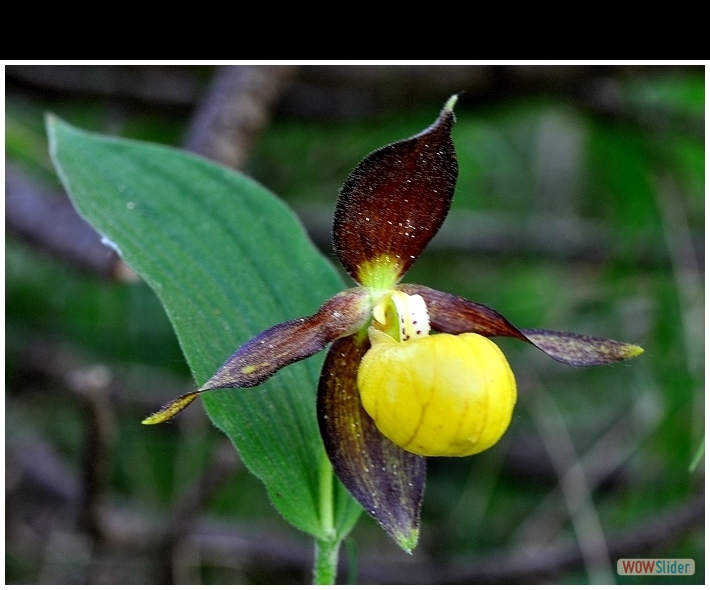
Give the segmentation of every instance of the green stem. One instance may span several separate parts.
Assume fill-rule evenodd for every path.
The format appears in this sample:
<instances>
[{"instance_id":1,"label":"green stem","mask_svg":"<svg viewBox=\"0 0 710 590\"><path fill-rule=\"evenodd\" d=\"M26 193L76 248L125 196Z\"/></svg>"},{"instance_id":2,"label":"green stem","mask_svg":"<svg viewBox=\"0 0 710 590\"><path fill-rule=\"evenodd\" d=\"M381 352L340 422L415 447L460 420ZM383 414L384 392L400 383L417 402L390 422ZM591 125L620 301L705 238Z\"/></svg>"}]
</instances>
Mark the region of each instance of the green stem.
<instances>
[{"instance_id":1,"label":"green stem","mask_svg":"<svg viewBox=\"0 0 710 590\"><path fill-rule=\"evenodd\" d=\"M322 452L320 466L320 485L319 492L321 524L321 537L316 539L315 558L313 577L314 584L334 584L336 576L340 541L337 537L334 525L333 515L334 511L333 498L333 477L332 468L326 454Z\"/></svg>"},{"instance_id":2,"label":"green stem","mask_svg":"<svg viewBox=\"0 0 710 590\"><path fill-rule=\"evenodd\" d=\"M340 540L334 538L332 539L316 539L316 543L315 560L313 576L313 583L321 585L331 585L335 583L336 578Z\"/></svg>"},{"instance_id":3,"label":"green stem","mask_svg":"<svg viewBox=\"0 0 710 590\"><path fill-rule=\"evenodd\" d=\"M324 451L321 454L319 470L319 490L321 529L326 536L335 535L334 521L333 518L334 511L333 498L333 476L332 467L328 458Z\"/></svg>"}]
</instances>

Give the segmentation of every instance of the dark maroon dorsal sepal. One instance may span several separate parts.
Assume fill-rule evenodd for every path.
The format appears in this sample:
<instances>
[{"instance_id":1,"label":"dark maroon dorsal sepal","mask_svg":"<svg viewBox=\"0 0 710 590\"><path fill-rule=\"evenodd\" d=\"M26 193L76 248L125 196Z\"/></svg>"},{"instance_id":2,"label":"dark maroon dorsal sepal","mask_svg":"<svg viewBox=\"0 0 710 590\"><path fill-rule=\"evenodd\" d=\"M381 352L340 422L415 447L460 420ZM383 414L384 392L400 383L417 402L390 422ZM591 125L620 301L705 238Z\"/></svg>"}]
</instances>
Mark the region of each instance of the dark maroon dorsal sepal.
<instances>
[{"instance_id":1,"label":"dark maroon dorsal sepal","mask_svg":"<svg viewBox=\"0 0 710 590\"><path fill-rule=\"evenodd\" d=\"M458 174L458 164L451 135L451 131L455 118L452 109L455 97L451 98L433 125L413 137L389 145L372 152L360 162L346 180L341 189L335 211L333 227L333 245L336 254L348 273L360 284L368 283L361 269L376 260L393 267L392 275L396 281L405 273L439 229L449 211Z\"/></svg>"}]
</instances>

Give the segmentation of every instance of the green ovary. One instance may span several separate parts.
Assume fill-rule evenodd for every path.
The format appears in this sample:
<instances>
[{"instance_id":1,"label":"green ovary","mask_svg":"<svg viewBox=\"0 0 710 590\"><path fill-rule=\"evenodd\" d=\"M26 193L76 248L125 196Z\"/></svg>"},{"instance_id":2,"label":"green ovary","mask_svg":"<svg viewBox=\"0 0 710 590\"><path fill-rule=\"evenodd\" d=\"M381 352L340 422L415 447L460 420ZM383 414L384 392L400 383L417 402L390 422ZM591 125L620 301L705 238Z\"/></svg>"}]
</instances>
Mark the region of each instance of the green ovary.
<instances>
[{"instance_id":1,"label":"green ovary","mask_svg":"<svg viewBox=\"0 0 710 590\"><path fill-rule=\"evenodd\" d=\"M399 342L377 330L370 328L372 347L363 358L358 373L358 385L363 406L384 436L407 451L424 456L465 456L482 452L496 443L508 428L516 400L516 383L510 367L499 347L485 337L470 333L457 335L439 334Z\"/></svg>"}]
</instances>

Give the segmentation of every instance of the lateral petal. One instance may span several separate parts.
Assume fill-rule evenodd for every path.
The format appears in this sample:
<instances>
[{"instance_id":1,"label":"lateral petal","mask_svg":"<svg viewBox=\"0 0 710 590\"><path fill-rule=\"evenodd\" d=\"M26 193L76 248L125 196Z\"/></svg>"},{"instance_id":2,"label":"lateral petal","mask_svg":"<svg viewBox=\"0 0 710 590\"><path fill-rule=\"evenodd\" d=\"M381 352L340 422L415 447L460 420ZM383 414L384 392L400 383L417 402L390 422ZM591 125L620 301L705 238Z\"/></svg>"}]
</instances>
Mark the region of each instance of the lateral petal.
<instances>
[{"instance_id":1,"label":"lateral petal","mask_svg":"<svg viewBox=\"0 0 710 590\"><path fill-rule=\"evenodd\" d=\"M340 293L330 299L312 316L291 320L274 326L255 336L238 348L234 353L199 390L204 391L215 389L252 387L265 381L281 368L317 353L334 340L354 332L367 320L368 310L361 304L364 300L363 289L355 288Z\"/></svg>"},{"instance_id":2,"label":"lateral petal","mask_svg":"<svg viewBox=\"0 0 710 590\"><path fill-rule=\"evenodd\" d=\"M643 348L636 345L603 338L549 330L531 329L525 329L520 332L535 346L553 358L570 365L579 366L589 366L610 364L634 358L644 352Z\"/></svg>"},{"instance_id":3,"label":"lateral petal","mask_svg":"<svg viewBox=\"0 0 710 590\"><path fill-rule=\"evenodd\" d=\"M511 337L530 343L557 361L574 366L590 366L610 364L632 358L642 353L644 349L635 345L609 339L558 331L534 329L518 329L498 312L484 305L453 295L419 285L399 285L397 289L409 294L419 294L424 298L429 314L431 327L436 331L453 334L472 332L488 337L502 336Z\"/></svg>"},{"instance_id":4,"label":"lateral petal","mask_svg":"<svg viewBox=\"0 0 710 590\"><path fill-rule=\"evenodd\" d=\"M362 406L357 385L357 373L362 357L370 346L366 335L362 332L338 340L330 348L322 370L318 391L318 419L325 447L336 474L349 492L365 509L394 539L402 548L409 552L415 547L418 539L420 520L420 510L425 483L426 461L423 457L406 452L381 434Z\"/></svg>"},{"instance_id":5,"label":"lateral petal","mask_svg":"<svg viewBox=\"0 0 710 590\"><path fill-rule=\"evenodd\" d=\"M337 294L330 299L312 316L292 320L275 325L255 336L238 348L204 385L196 391L178 397L144 420L143 424L156 424L170 419L186 407L203 392L216 389L252 387L262 383L283 367L313 355L320 351L332 341L355 332L368 320L370 312L367 304L368 298L363 288L356 287Z\"/></svg>"}]
</instances>

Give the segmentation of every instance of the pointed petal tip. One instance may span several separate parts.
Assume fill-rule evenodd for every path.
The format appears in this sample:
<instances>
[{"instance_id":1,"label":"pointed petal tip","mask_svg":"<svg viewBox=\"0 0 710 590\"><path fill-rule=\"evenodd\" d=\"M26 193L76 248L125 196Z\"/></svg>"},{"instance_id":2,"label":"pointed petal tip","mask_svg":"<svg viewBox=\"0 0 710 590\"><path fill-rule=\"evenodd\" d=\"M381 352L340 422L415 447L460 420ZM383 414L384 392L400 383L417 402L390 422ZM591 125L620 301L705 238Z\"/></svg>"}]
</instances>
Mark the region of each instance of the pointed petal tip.
<instances>
[{"instance_id":1,"label":"pointed petal tip","mask_svg":"<svg viewBox=\"0 0 710 590\"><path fill-rule=\"evenodd\" d=\"M453 112L455 104L456 104L459 97L459 93L452 95L447 101L444 107L445 110Z\"/></svg>"},{"instance_id":2,"label":"pointed petal tip","mask_svg":"<svg viewBox=\"0 0 710 590\"><path fill-rule=\"evenodd\" d=\"M631 344L626 344L625 348L622 353L625 353L626 358L630 359L639 356L645 352L643 348L637 345Z\"/></svg>"},{"instance_id":3,"label":"pointed petal tip","mask_svg":"<svg viewBox=\"0 0 710 590\"><path fill-rule=\"evenodd\" d=\"M201 391L193 391L185 394L173 400L154 413L149 416L142 421L141 424L146 425L151 425L163 423L168 421L174 417L189 405L200 395Z\"/></svg>"},{"instance_id":4,"label":"pointed petal tip","mask_svg":"<svg viewBox=\"0 0 710 590\"><path fill-rule=\"evenodd\" d=\"M419 532L418 528L411 531L407 534L394 534L393 537L398 544L403 550L409 554L412 554L412 552L416 547L418 543L419 536Z\"/></svg>"}]
</instances>

